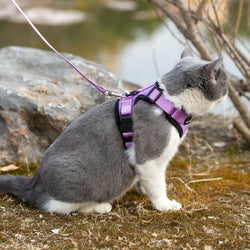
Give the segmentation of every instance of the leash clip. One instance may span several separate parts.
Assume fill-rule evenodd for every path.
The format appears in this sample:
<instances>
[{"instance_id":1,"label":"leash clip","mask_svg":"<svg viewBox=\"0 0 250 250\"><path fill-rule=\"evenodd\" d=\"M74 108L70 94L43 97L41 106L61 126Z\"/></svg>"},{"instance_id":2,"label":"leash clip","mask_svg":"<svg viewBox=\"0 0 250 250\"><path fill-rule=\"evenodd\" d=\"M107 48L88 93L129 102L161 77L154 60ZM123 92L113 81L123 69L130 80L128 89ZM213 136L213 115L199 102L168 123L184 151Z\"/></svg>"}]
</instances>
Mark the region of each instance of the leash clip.
<instances>
[{"instance_id":1,"label":"leash clip","mask_svg":"<svg viewBox=\"0 0 250 250\"><path fill-rule=\"evenodd\" d=\"M116 97L118 97L123 98L121 97L126 97L127 93L125 92L120 93L116 93L110 90L105 90L105 95L108 96L113 97L111 96Z\"/></svg>"}]
</instances>

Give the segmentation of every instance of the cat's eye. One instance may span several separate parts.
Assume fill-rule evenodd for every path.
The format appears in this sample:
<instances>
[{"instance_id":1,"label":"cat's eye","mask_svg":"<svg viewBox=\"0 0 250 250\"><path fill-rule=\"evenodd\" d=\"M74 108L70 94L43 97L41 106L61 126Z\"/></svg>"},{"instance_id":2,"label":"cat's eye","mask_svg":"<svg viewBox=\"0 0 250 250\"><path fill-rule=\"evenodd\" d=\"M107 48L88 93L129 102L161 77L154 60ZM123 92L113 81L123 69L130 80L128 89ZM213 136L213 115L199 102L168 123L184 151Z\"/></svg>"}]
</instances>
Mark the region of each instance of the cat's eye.
<instances>
[{"instance_id":1,"label":"cat's eye","mask_svg":"<svg viewBox=\"0 0 250 250\"><path fill-rule=\"evenodd\" d=\"M189 79L187 83L187 88L191 88L194 87L194 81L191 79Z\"/></svg>"},{"instance_id":2,"label":"cat's eye","mask_svg":"<svg viewBox=\"0 0 250 250\"><path fill-rule=\"evenodd\" d=\"M202 85L205 85L207 81L205 78L201 78L201 81Z\"/></svg>"}]
</instances>

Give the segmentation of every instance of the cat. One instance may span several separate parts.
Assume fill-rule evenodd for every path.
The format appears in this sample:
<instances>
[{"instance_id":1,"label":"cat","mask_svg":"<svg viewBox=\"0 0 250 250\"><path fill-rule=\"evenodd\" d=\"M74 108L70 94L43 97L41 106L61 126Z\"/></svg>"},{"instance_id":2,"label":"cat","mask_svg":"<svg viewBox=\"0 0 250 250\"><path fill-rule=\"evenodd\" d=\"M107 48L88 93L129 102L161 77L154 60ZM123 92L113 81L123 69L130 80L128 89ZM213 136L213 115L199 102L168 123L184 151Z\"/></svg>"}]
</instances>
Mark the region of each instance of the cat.
<instances>
[{"instance_id":1,"label":"cat","mask_svg":"<svg viewBox=\"0 0 250 250\"><path fill-rule=\"evenodd\" d=\"M124 195L138 181L141 192L147 194L155 209L161 211L178 210L183 206L176 201L168 199L165 178L165 173L168 163L172 159L185 136L180 138L177 130L166 118L161 108L142 100L138 101L132 111L133 131L133 146L127 149L124 148L119 130L116 123L114 112L115 100L111 100L88 111L73 121L68 127L52 144L45 153L39 168L33 177L4 175L0 177L0 194L12 194L33 207L60 214L67 214L73 212L90 213L109 213L112 208L111 202ZM174 68L158 81L165 97L173 103L175 107L193 115L199 115L209 110L227 96L227 77L220 65L221 59L210 62L195 58L189 50L185 49L181 55L181 59Z\"/></svg>"}]
</instances>

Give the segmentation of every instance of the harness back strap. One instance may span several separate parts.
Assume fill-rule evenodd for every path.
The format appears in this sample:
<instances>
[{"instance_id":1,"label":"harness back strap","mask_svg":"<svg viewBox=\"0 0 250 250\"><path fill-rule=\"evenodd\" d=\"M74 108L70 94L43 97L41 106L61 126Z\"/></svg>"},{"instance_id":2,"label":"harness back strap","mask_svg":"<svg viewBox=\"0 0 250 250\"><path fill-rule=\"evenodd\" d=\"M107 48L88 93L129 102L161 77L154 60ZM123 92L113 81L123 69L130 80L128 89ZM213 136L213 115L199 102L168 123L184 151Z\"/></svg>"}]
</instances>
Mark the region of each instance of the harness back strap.
<instances>
[{"instance_id":1,"label":"harness back strap","mask_svg":"<svg viewBox=\"0 0 250 250\"><path fill-rule=\"evenodd\" d=\"M162 90L159 86L158 82L144 89L140 89L132 92L125 97L122 98L116 102L116 106L115 111L117 124L121 134L124 143L124 147L127 149L132 146L133 136L133 129L132 112L133 108L137 101L141 99L147 101L152 104L156 105L164 111L167 119L177 130L179 134L180 138L185 134L188 128L191 121L192 116L188 114L184 111L176 108L173 103L165 98Z\"/></svg>"}]
</instances>

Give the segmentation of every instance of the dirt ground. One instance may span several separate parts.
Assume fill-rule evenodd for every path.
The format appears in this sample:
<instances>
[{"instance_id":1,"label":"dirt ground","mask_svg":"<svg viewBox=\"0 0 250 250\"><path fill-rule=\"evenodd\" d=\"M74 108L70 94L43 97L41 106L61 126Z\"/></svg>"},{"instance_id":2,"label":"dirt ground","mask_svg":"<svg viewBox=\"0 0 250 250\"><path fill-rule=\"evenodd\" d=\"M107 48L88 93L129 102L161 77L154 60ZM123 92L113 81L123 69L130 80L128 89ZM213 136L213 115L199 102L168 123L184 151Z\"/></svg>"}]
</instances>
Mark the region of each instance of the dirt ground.
<instances>
[{"instance_id":1,"label":"dirt ground","mask_svg":"<svg viewBox=\"0 0 250 250\"><path fill-rule=\"evenodd\" d=\"M104 215L92 214L85 215L76 213L66 216L58 215L30 208L13 197L9 196L0 196L0 249L94 249L98 248L115 249L250 249L250 145L245 144L232 127L231 123L232 119L208 115L192 122L192 127L179 152L169 166L166 177L169 197L183 203L183 210L176 212L159 212L154 210L147 196L139 195L134 188L126 194L123 198L114 202L112 212ZM15 164L20 168L10 174L20 174L33 175L38 166L34 164Z\"/></svg>"}]
</instances>

